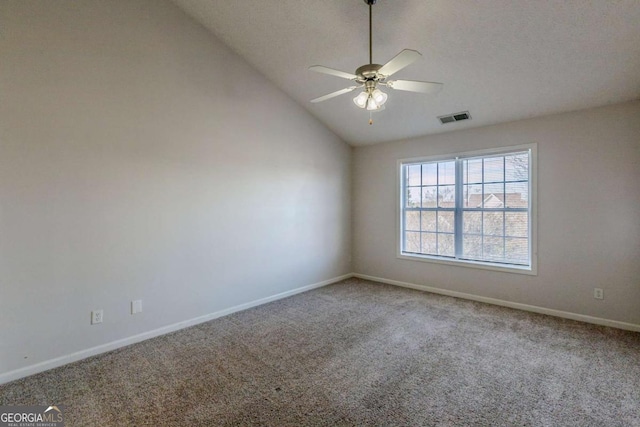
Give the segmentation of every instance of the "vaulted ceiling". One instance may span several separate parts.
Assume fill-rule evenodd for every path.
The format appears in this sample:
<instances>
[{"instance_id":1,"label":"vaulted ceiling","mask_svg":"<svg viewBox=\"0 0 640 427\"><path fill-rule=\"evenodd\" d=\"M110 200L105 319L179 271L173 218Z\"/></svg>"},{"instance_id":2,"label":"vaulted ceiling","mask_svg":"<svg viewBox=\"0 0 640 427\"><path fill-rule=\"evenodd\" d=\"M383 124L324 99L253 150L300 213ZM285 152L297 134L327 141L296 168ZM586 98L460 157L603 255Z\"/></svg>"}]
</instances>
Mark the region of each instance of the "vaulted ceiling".
<instances>
[{"instance_id":1,"label":"vaulted ceiling","mask_svg":"<svg viewBox=\"0 0 640 427\"><path fill-rule=\"evenodd\" d=\"M407 138L640 99L640 0L379 0L373 7L373 62L383 64L405 48L414 49L422 53L423 59L398 72L393 78L442 82L444 89L435 95L388 90L386 109L373 115L374 125L368 125L369 113L356 107L352 101L357 91L312 105L309 100L352 85L348 80L309 71L307 67L318 64L352 73L361 65L368 63L368 6L360 0L173 0L177 4L348 143L357 146ZM443 125L436 117L465 110L470 112L472 120Z\"/></svg>"}]
</instances>

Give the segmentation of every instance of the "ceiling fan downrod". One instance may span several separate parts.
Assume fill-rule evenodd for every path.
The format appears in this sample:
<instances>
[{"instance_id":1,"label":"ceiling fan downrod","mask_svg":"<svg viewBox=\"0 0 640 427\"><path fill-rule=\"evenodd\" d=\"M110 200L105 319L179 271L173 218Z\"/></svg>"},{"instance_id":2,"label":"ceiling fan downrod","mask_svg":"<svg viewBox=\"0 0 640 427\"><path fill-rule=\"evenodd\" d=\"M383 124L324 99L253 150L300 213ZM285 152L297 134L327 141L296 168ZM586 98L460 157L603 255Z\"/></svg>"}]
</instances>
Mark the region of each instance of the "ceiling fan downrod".
<instances>
[{"instance_id":1,"label":"ceiling fan downrod","mask_svg":"<svg viewBox=\"0 0 640 427\"><path fill-rule=\"evenodd\" d=\"M373 64L372 57L372 7L376 2L378 0L364 0L365 3L368 4L369 8L369 64Z\"/></svg>"}]
</instances>

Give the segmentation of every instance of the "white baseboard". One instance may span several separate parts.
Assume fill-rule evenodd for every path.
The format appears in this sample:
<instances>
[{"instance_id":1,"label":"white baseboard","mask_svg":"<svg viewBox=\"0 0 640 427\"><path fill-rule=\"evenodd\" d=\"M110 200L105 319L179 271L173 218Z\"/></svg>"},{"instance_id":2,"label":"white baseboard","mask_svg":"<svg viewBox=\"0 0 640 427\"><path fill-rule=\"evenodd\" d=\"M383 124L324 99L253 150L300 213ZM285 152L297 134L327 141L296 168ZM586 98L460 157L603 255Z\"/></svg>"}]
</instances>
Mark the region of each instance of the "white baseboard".
<instances>
[{"instance_id":1,"label":"white baseboard","mask_svg":"<svg viewBox=\"0 0 640 427\"><path fill-rule=\"evenodd\" d=\"M169 333L250 308L331 284L353 277L352 273L344 275L260 299L180 322L139 334L83 350L4 373L0 374L0 384L6 383L93 356Z\"/></svg>"},{"instance_id":2,"label":"white baseboard","mask_svg":"<svg viewBox=\"0 0 640 427\"><path fill-rule=\"evenodd\" d=\"M408 288L480 302L548 315L568 319L626 330L640 332L640 325L601 318L575 313L552 309L497 299L485 297L438 288L404 282L383 278L354 273L352 277Z\"/></svg>"}]
</instances>

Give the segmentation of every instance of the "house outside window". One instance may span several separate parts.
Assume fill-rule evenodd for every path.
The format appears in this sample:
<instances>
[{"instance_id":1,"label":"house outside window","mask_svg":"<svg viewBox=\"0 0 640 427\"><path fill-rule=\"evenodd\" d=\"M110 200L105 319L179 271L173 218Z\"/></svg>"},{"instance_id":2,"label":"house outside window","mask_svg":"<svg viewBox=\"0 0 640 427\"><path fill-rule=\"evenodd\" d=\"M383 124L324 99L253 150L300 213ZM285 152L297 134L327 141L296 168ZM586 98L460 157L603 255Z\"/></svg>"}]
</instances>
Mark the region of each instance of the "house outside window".
<instances>
[{"instance_id":1,"label":"house outside window","mask_svg":"<svg viewBox=\"0 0 640 427\"><path fill-rule=\"evenodd\" d=\"M399 237L398 258L445 263L529 274L536 274L535 207L536 184L535 173L536 145L531 145L463 153L454 155L402 160L398 162L400 182Z\"/></svg>"}]
</instances>

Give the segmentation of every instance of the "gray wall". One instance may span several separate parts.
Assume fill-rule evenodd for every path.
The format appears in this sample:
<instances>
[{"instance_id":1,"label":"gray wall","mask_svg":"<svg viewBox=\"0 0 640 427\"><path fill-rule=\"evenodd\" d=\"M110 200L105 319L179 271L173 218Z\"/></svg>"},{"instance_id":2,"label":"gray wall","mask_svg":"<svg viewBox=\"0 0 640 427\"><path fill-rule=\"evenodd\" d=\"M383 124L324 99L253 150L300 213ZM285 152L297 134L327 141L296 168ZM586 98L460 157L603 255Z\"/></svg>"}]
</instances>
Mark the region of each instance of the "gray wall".
<instances>
[{"instance_id":1,"label":"gray wall","mask_svg":"<svg viewBox=\"0 0 640 427\"><path fill-rule=\"evenodd\" d=\"M0 1L0 374L290 290L324 281L350 272L350 172L351 148L171 3L163 0L132 0L32 1ZM104 308L104 324L90 326L90 310ZM132 299L143 299L143 313L132 317L129 304Z\"/></svg>"},{"instance_id":2,"label":"gray wall","mask_svg":"<svg viewBox=\"0 0 640 427\"><path fill-rule=\"evenodd\" d=\"M635 102L469 130L454 132L416 139L354 149L354 219L354 273L425 286L640 325L640 102ZM408 158L524 144L538 143L538 276L532 276L397 259L396 254L397 159ZM604 288L604 300L594 300L594 287Z\"/></svg>"}]
</instances>

